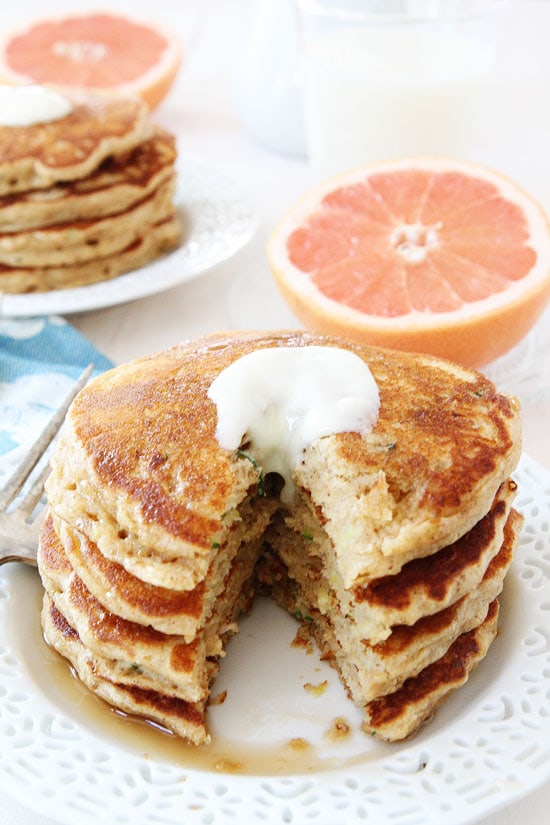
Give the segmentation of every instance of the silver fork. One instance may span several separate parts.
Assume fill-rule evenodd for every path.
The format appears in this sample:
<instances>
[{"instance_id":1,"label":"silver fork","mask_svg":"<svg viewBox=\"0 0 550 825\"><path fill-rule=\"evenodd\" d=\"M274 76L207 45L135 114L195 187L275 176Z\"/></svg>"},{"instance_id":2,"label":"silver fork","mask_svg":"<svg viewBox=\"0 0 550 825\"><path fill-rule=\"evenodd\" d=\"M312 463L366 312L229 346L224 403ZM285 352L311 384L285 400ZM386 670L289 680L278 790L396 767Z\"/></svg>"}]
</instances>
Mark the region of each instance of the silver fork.
<instances>
[{"instance_id":1,"label":"silver fork","mask_svg":"<svg viewBox=\"0 0 550 825\"><path fill-rule=\"evenodd\" d=\"M44 492L44 485L50 469L47 462L20 502L10 510L11 506L43 456L60 429L72 400L87 382L93 370L93 364L90 364L72 387L69 393L46 427L39 436L22 462L0 492L0 565L15 561L37 566L37 549L41 509L37 508Z\"/></svg>"}]
</instances>

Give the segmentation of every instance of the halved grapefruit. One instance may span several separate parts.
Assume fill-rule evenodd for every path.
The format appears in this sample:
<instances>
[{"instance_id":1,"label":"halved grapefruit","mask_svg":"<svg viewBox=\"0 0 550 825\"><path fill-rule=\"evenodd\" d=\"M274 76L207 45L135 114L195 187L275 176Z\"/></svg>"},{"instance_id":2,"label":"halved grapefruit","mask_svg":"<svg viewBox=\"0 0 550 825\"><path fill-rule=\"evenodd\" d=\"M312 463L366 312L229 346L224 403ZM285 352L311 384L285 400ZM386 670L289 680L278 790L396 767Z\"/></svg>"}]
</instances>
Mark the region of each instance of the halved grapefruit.
<instances>
[{"instance_id":1,"label":"halved grapefruit","mask_svg":"<svg viewBox=\"0 0 550 825\"><path fill-rule=\"evenodd\" d=\"M24 30L6 37L0 47L0 77L4 83L35 83L54 87L65 93L95 93L105 95L140 96L151 109L158 105L167 93L175 77L181 61L180 44L174 36L153 23L139 22L122 15L104 12L100 13L85 13L33 22Z\"/></svg>"},{"instance_id":2,"label":"halved grapefruit","mask_svg":"<svg viewBox=\"0 0 550 825\"><path fill-rule=\"evenodd\" d=\"M451 159L418 158L399 160L358 168L319 185L292 207L273 232L268 243L268 254L276 282L293 312L308 327L319 332L333 333L374 345L438 355L471 366L481 366L499 357L521 340L539 318L550 298L550 223L543 209L523 190L499 173L477 165Z\"/></svg>"}]
</instances>

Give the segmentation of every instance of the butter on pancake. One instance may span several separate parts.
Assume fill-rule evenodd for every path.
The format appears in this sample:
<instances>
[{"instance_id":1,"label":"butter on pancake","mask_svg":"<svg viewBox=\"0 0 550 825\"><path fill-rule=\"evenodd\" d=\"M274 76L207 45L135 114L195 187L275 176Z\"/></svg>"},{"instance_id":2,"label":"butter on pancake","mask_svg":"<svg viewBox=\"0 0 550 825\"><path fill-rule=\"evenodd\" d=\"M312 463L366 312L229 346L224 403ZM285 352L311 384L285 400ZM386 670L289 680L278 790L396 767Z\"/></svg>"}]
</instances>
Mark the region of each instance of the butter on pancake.
<instances>
[{"instance_id":1,"label":"butter on pancake","mask_svg":"<svg viewBox=\"0 0 550 825\"><path fill-rule=\"evenodd\" d=\"M270 594L289 612L301 618L327 660L337 669L351 699L365 711L365 730L392 742L412 734L485 656L496 631L499 595L518 540L521 519L512 506L517 485L510 479L521 450L519 406L478 373L433 357L380 350L299 331L215 334L118 367L93 380L73 402L55 453L47 486L49 509L39 547L39 569L45 586L44 625L47 640L72 662L85 683L116 706L155 720L196 743L208 741L205 705L228 639L237 629L238 614L250 606L255 591ZM262 423L244 424L235 444L223 447L219 440L219 402L212 399L212 387L223 371L257 351L309 348L328 348L360 360L374 380L380 402L363 423L316 433L291 454L290 478L261 440ZM194 646L196 683L172 692L176 677L164 663L173 645ZM124 630L119 640L111 633L106 646L99 614ZM182 723L185 706L194 720ZM133 681L131 663L141 670ZM55 573L56 555L64 572ZM301 414L303 398L292 414ZM302 376L303 388L313 385Z\"/></svg>"},{"instance_id":2,"label":"butter on pancake","mask_svg":"<svg viewBox=\"0 0 550 825\"><path fill-rule=\"evenodd\" d=\"M125 100L115 99L109 101L91 99L74 103L65 116L51 121L40 121L29 125L15 126L0 125L0 195L50 187L55 183L83 178L90 174L108 157L134 148L152 135L153 127L148 117L148 110L140 101L132 99Z\"/></svg>"},{"instance_id":3,"label":"butter on pancake","mask_svg":"<svg viewBox=\"0 0 550 825\"><path fill-rule=\"evenodd\" d=\"M3 122L0 112L0 291L11 293L39 292L93 284L142 266L178 246L184 235L183 220L174 203L176 146L173 136L151 123L144 104L136 100L64 99L68 107L59 109L57 99L50 100L51 91L40 87L19 87L6 90L15 111L7 110ZM24 99L19 113L15 104L21 94Z\"/></svg>"}]
</instances>

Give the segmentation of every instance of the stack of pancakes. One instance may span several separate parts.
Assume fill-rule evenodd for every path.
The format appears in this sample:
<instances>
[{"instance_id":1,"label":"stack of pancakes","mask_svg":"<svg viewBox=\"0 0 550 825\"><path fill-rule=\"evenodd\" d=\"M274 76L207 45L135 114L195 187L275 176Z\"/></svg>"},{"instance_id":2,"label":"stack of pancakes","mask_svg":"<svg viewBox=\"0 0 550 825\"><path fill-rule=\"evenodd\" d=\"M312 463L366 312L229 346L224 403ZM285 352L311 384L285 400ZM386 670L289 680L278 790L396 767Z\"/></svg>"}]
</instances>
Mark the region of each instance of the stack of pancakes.
<instances>
[{"instance_id":1,"label":"stack of pancakes","mask_svg":"<svg viewBox=\"0 0 550 825\"><path fill-rule=\"evenodd\" d=\"M58 120L17 127L0 126L0 290L9 293L27 293L79 286L106 280L147 263L180 243L182 236L181 219L174 206L176 146L173 137L151 123L144 104L135 100L89 101L74 103L71 113Z\"/></svg>"},{"instance_id":2,"label":"stack of pancakes","mask_svg":"<svg viewBox=\"0 0 550 825\"><path fill-rule=\"evenodd\" d=\"M296 331L210 336L116 368L93 381L74 401L53 461L48 485L49 509L40 540L39 567L45 589L43 623L48 641L70 660L84 683L122 711L145 716L195 743L209 741L204 719L213 680L240 613L249 608L255 591L267 592L301 621L338 672L352 700L365 711L365 730L390 741L408 737L467 676L485 655L497 629L498 598L518 537L521 519L511 506L516 486L510 477L520 453L519 406L477 373L428 356L390 352ZM216 439L217 409L206 393L217 375L239 357L260 348L310 345L337 346L353 351L367 362L380 391L380 416L370 433L342 433L317 439L304 452L294 472L295 498L283 504L280 477L264 473L251 443L232 453L221 448Z\"/></svg>"}]
</instances>

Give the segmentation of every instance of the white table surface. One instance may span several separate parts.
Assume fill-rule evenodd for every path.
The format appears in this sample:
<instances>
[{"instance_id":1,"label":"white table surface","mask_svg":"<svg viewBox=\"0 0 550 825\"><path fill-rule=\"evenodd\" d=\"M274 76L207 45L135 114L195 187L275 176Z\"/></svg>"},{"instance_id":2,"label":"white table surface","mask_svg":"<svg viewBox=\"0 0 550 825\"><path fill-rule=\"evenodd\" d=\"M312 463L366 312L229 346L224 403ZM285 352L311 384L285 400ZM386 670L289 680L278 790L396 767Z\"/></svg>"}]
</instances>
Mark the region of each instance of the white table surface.
<instances>
[{"instance_id":1,"label":"white table surface","mask_svg":"<svg viewBox=\"0 0 550 825\"><path fill-rule=\"evenodd\" d=\"M311 182L306 160L277 153L255 143L241 122L235 103L235 78L248 22L257 0L156 0L155 4L134 0L111 0L109 8L161 19L185 36L190 15L197 9L204 18L199 38L189 53L173 90L154 115L157 121L177 135L180 153L196 156L234 177L258 212L259 228L252 241L233 258L191 282L162 293L123 305L70 317L71 322L116 363L162 349L184 338L246 325L262 328L296 324L271 284L264 243L274 222ZM494 132L479 149L479 159L503 170L531 191L550 209L550 164L547 159L550 136L545 130L544 113L535 105L536 87L550 89L550 57L545 53L550 34L550 3L545 0L517 0L507 29L508 61L502 69L507 88L506 95L495 95ZM548 392L524 404L524 442L526 451L550 468L550 440L547 422L550 415L550 357L539 364L548 379ZM547 825L550 821L550 783L507 808L480 821L481 825ZM29 810L6 796L0 796L0 825L57 825L54 821ZM6 26L44 12L43 4L22 0L16 4L4 4L1 23ZM267 299L259 314L245 302L247 278L258 278ZM90 4L56 0L56 9L87 8ZM546 104L538 98L539 108Z\"/></svg>"}]
</instances>

